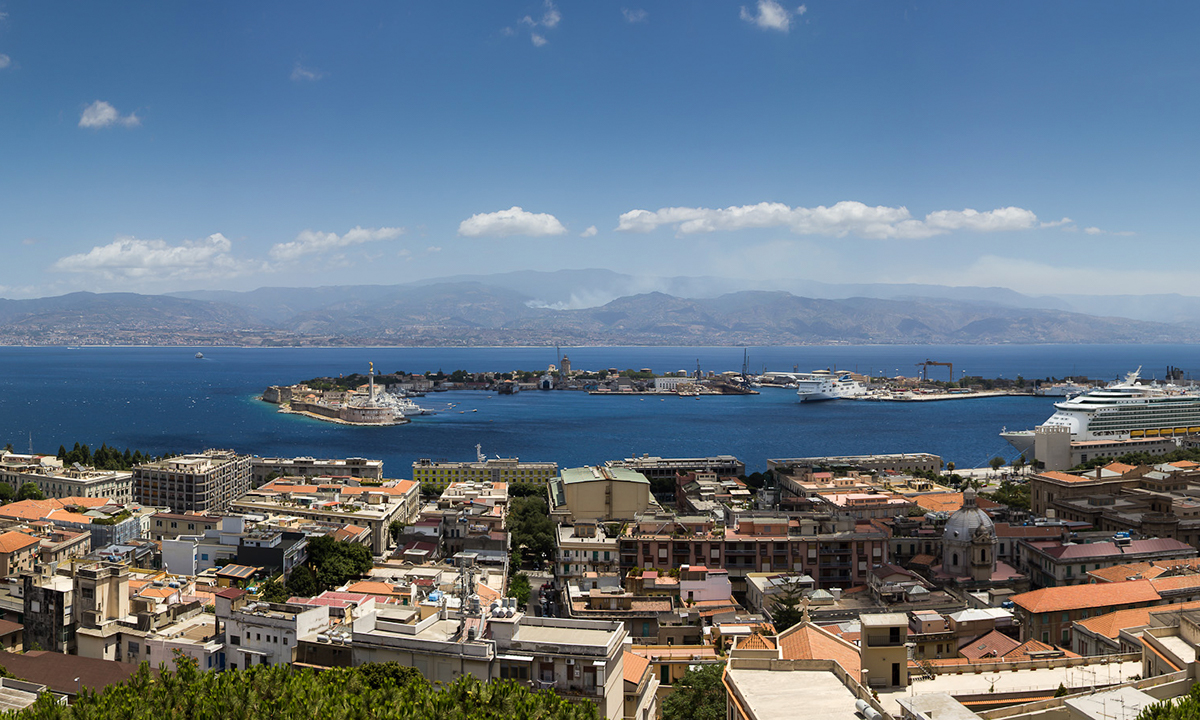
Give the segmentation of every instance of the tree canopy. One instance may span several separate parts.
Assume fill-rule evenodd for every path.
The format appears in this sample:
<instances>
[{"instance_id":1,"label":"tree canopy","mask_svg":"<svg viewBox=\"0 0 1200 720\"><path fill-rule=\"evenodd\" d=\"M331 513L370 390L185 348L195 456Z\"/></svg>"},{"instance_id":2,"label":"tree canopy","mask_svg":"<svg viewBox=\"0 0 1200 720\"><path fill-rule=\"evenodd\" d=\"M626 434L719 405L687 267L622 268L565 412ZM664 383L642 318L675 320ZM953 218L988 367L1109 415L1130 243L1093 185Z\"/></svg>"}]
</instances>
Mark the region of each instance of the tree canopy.
<instances>
[{"instance_id":1,"label":"tree canopy","mask_svg":"<svg viewBox=\"0 0 1200 720\"><path fill-rule=\"evenodd\" d=\"M696 669L688 671L673 687L673 691L662 703L662 720L723 720L726 716L726 692L722 682L723 664L716 663L703 665Z\"/></svg>"},{"instance_id":2,"label":"tree canopy","mask_svg":"<svg viewBox=\"0 0 1200 720\"><path fill-rule=\"evenodd\" d=\"M365 575L373 566L373 558L369 549L361 544L335 540L329 535L310 538L308 544L309 564L316 569L316 580L322 589L330 589L341 585L353 578Z\"/></svg>"},{"instance_id":3,"label":"tree canopy","mask_svg":"<svg viewBox=\"0 0 1200 720\"><path fill-rule=\"evenodd\" d=\"M19 489L16 496L18 501L29 500L44 500L44 495L38 485L32 482L25 482Z\"/></svg>"},{"instance_id":4,"label":"tree canopy","mask_svg":"<svg viewBox=\"0 0 1200 720\"><path fill-rule=\"evenodd\" d=\"M522 560L533 561L534 566L538 566L553 557L555 550L555 526L549 515L548 503L544 497L532 496L511 499L507 521L510 529L513 550L520 551Z\"/></svg>"},{"instance_id":5,"label":"tree canopy","mask_svg":"<svg viewBox=\"0 0 1200 720\"><path fill-rule=\"evenodd\" d=\"M175 671L163 666L156 678L145 662L127 682L111 685L98 692L85 688L73 705L58 705L47 692L34 705L12 717L46 720L131 718L153 720L240 718L269 718L276 720L399 718L406 720L508 720L517 716L545 720L597 720L597 710L591 702L573 703L549 691L533 691L512 681L482 682L469 674L450 684L433 687L413 669L390 663L328 669L321 672L281 665L215 673L200 671L193 660L177 655Z\"/></svg>"}]
</instances>

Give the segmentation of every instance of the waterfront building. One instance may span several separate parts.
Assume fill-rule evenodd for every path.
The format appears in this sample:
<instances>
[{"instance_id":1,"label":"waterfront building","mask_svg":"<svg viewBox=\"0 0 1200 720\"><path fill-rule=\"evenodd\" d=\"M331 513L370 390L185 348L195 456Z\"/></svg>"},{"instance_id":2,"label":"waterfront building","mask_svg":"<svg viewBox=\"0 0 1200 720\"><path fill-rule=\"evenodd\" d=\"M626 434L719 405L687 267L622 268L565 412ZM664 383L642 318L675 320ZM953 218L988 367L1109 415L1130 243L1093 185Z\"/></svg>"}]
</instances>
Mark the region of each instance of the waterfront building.
<instances>
[{"instance_id":1,"label":"waterfront building","mask_svg":"<svg viewBox=\"0 0 1200 720\"><path fill-rule=\"evenodd\" d=\"M420 459L412 464L413 481L423 484L432 484L439 487L459 482L526 483L545 484L558 475L558 464L553 462L522 462L517 458L498 458L486 459L481 456L478 460L471 462L434 461L429 459Z\"/></svg>"},{"instance_id":2,"label":"waterfront building","mask_svg":"<svg viewBox=\"0 0 1200 720\"><path fill-rule=\"evenodd\" d=\"M1115 462L1080 473L1044 471L1030 477L1031 504L1033 513L1069 522L1085 523L1098 530L1115 533L1124 532L1152 537L1170 538L1200 547L1200 464L1188 461L1137 466Z\"/></svg>"},{"instance_id":3,"label":"waterfront building","mask_svg":"<svg viewBox=\"0 0 1200 720\"><path fill-rule=\"evenodd\" d=\"M231 451L210 449L202 453L177 456L136 466L133 471L134 499L142 504L169 507L174 513L219 513L228 510L232 501L248 491L251 485L251 458Z\"/></svg>"},{"instance_id":4,"label":"waterfront building","mask_svg":"<svg viewBox=\"0 0 1200 720\"><path fill-rule=\"evenodd\" d=\"M54 456L38 455L22 455L0 452L0 481L10 484L15 492L26 483L34 483L46 498L82 497L91 498L107 498L119 503L132 502L132 472L101 470L76 464L71 467L64 467L63 462Z\"/></svg>"},{"instance_id":5,"label":"waterfront building","mask_svg":"<svg viewBox=\"0 0 1200 720\"><path fill-rule=\"evenodd\" d=\"M251 461L251 473L253 485L258 486L267 481L269 476L280 477L350 477L369 480L383 480L383 461L356 457L341 459L318 459L306 456L291 458L277 458L253 457Z\"/></svg>"},{"instance_id":6,"label":"waterfront building","mask_svg":"<svg viewBox=\"0 0 1200 720\"><path fill-rule=\"evenodd\" d=\"M903 453L895 454L837 456L777 459L768 459L768 469L778 475L793 475L800 474L806 469L810 471L819 468L844 474L855 470L872 474L888 472L909 473L916 471L931 472L940 472L943 466L942 457L927 453Z\"/></svg>"},{"instance_id":7,"label":"waterfront building","mask_svg":"<svg viewBox=\"0 0 1200 720\"><path fill-rule=\"evenodd\" d=\"M615 469L622 468L636 471L650 480L662 479L673 480L678 473L699 472L715 473L720 476L741 476L745 474L745 464L735 457L726 455L698 458L664 458L645 454L640 457L628 458L623 460L606 462L607 467Z\"/></svg>"}]
</instances>

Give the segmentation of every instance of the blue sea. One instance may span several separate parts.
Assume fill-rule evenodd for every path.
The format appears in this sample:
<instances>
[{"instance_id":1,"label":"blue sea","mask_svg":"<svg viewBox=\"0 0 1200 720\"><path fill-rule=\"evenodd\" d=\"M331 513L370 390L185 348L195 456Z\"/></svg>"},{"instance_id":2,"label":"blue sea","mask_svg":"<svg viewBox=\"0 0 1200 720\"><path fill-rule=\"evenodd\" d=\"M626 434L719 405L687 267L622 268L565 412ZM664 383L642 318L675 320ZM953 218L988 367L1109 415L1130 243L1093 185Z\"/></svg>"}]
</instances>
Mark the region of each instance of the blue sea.
<instances>
[{"instance_id":1,"label":"blue sea","mask_svg":"<svg viewBox=\"0 0 1200 720\"><path fill-rule=\"evenodd\" d=\"M195 359L196 348L4 348L0 348L0 439L20 451L52 452L76 442L142 450L155 454L222 447L262 456L370 457L384 460L388 477L410 477L412 462L420 458L471 460L479 443L486 454L577 466L645 454L673 457L731 454L743 459L749 471L765 469L768 458L842 454L932 452L963 467L983 466L996 455L1011 459L1016 453L996 435L1003 427L1028 429L1053 413L1052 399L1016 397L924 403L798 403L794 391L764 389L760 395L692 398L595 397L581 392L526 392L507 397L479 391L435 393L417 402L442 411L402 426L371 428L341 426L275 412L275 407L255 399L266 386L366 370L370 361L381 372L542 370L558 360L554 348L280 348L202 348L204 359ZM913 376L924 359L953 363L955 376L1046 378L1082 375L1108 380L1143 365L1143 375L1163 377L1169 364L1200 378L1200 349L1187 345L1121 346L823 346L748 348L751 371L830 368ZM649 368L657 372L681 370L741 371L744 349L707 347L562 348L575 369ZM930 367L930 378L950 377L946 367Z\"/></svg>"}]
</instances>

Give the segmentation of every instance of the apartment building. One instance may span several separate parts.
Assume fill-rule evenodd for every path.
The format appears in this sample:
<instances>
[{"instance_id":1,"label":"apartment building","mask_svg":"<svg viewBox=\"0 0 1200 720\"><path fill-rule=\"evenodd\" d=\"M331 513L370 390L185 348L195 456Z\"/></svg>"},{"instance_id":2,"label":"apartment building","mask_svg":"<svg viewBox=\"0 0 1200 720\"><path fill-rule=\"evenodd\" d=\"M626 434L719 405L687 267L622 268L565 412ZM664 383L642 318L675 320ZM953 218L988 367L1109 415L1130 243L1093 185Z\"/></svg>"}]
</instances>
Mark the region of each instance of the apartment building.
<instances>
[{"instance_id":1,"label":"apartment building","mask_svg":"<svg viewBox=\"0 0 1200 720\"><path fill-rule=\"evenodd\" d=\"M418 515L419 485L414 481L396 480L381 485L362 486L355 479L320 478L310 483L291 480L275 480L242 496L231 504L232 512L289 516L339 525L349 524L369 528L372 553L382 555L393 546L388 526L395 522L405 525L412 523Z\"/></svg>"},{"instance_id":2,"label":"apartment building","mask_svg":"<svg viewBox=\"0 0 1200 720\"><path fill-rule=\"evenodd\" d=\"M133 471L133 490L135 500L141 504L170 508L173 513L219 513L227 511L234 500L248 491L251 486L251 456L237 455L234 451L209 449L202 453L178 456L136 466Z\"/></svg>"},{"instance_id":3,"label":"apartment building","mask_svg":"<svg viewBox=\"0 0 1200 720\"><path fill-rule=\"evenodd\" d=\"M36 485L46 498L82 497L87 498L106 498L121 504L133 501L132 484L132 472L101 470L76 464L65 468L62 461L53 456L4 453L0 455L0 482L8 483L15 491L28 482Z\"/></svg>"},{"instance_id":4,"label":"apartment building","mask_svg":"<svg viewBox=\"0 0 1200 720\"><path fill-rule=\"evenodd\" d=\"M383 477L383 461L356 457L340 459L320 459L304 456L292 458L253 457L251 463L251 473L253 485L257 486L267 482L269 477L345 477L381 481Z\"/></svg>"},{"instance_id":5,"label":"apartment building","mask_svg":"<svg viewBox=\"0 0 1200 720\"><path fill-rule=\"evenodd\" d=\"M811 576L819 588L867 585L871 567L888 561L888 539L885 532L872 525L828 517L792 518L782 515L742 516L735 527L720 527L709 517L675 517L668 514L641 517L628 525L620 541L620 566L623 573L635 567L669 570L686 564L727 570L735 591L745 591L745 579L752 572L800 572Z\"/></svg>"}]
</instances>

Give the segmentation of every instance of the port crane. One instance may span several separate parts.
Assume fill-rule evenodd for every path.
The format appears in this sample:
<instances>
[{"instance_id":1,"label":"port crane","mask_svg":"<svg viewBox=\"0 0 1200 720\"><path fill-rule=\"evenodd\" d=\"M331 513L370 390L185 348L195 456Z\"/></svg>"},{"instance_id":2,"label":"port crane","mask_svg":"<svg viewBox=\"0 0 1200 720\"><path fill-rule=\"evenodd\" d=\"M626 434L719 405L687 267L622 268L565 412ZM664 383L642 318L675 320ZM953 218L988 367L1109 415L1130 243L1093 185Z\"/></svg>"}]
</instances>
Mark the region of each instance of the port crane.
<instances>
[{"instance_id":1,"label":"port crane","mask_svg":"<svg viewBox=\"0 0 1200 720\"><path fill-rule=\"evenodd\" d=\"M928 377L927 370L928 366L944 366L948 367L950 376L950 382L954 382L953 368L953 364L949 362L940 362L929 360L927 360L921 363L917 363L916 366L922 368L921 375L923 381L928 381Z\"/></svg>"}]
</instances>

